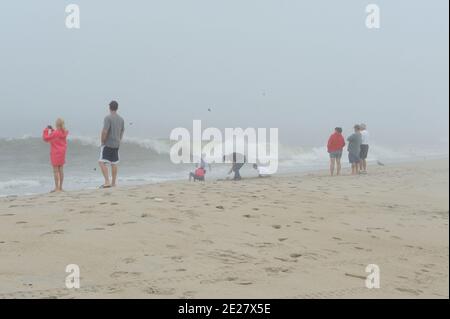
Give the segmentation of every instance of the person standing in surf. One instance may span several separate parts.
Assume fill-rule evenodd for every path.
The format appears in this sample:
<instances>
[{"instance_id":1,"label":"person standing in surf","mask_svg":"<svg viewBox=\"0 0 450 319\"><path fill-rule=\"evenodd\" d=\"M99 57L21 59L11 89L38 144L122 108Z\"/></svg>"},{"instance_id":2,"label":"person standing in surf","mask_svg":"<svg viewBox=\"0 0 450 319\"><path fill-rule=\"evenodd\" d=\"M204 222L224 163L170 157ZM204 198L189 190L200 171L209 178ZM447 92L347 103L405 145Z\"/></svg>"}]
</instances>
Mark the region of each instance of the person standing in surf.
<instances>
[{"instance_id":1,"label":"person standing in surf","mask_svg":"<svg viewBox=\"0 0 450 319\"><path fill-rule=\"evenodd\" d=\"M360 124L361 130L362 141L360 153L360 160L361 158L360 167L360 173L363 174L367 174L367 158L369 150L369 132L368 132L366 124Z\"/></svg>"},{"instance_id":2,"label":"person standing in surf","mask_svg":"<svg viewBox=\"0 0 450 319\"><path fill-rule=\"evenodd\" d=\"M65 127L65 124L63 119L60 118L56 120L55 129L50 125L45 128L43 132L43 140L50 144L50 156L51 164L53 168L54 179L55 185L55 189L50 192L56 192L63 191L64 171L64 167L66 159L67 144L67 140L68 132Z\"/></svg>"},{"instance_id":3,"label":"person standing in surf","mask_svg":"<svg viewBox=\"0 0 450 319\"><path fill-rule=\"evenodd\" d=\"M348 144L348 153L349 161L351 165L352 169L352 175L357 175L359 172L360 156L362 140L362 136L360 132L360 125L355 125L354 128L354 133L350 136L347 138Z\"/></svg>"},{"instance_id":4,"label":"person standing in surf","mask_svg":"<svg viewBox=\"0 0 450 319\"><path fill-rule=\"evenodd\" d=\"M336 127L334 132L329 138L327 145L327 150L329 154L330 160L330 172L331 176L334 176L334 171L336 166L336 175L340 175L341 169L341 159L344 148L346 144L344 138L342 134L342 128Z\"/></svg>"},{"instance_id":5,"label":"person standing in surf","mask_svg":"<svg viewBox=\"0 0 450 319\"><path fill-rule=\"evenodd\" d=\"M112 101L109 105L110 114L104 118L104 122L103 129L101 133L101 151L99 163L104 179L104 184L99 188L106 188L115 187L117 183L117 179L119 158L119 147L124 134L125 127L123 118L117 114L118 106L118 102ZM110 179L109 172L107 164L111 165L111 181Z\"/></svg>"}]
</instances>

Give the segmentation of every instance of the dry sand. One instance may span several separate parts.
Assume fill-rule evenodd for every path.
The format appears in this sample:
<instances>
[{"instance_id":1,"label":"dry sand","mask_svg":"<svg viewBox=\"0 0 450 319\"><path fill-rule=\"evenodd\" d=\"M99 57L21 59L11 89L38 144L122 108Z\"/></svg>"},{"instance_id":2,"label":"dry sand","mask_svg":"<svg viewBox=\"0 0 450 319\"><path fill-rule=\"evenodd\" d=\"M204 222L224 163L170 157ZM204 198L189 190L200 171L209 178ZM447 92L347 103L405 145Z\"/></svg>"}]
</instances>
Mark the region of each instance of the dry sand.
<instances>
[{"instance_id":1,"label":"dry sand","mask_svg":"<svg viewBox=\"0 0 450 319\"><path fill-rule=\"evenodd\" d=\"M243 180L239 182L211 181L204 183L178 182L136 187L42 195L31 197L0 199L0 298L310 298L449 298L449 176L448 159L372 168L367 176L345 176L330 178L323 172L302 175ZM381 271L381 289L365 288L365 266L372 263L377 264ZM78 264L81 271L81 289L65 289L66 264Z\"/></svg>"}]
</instances>

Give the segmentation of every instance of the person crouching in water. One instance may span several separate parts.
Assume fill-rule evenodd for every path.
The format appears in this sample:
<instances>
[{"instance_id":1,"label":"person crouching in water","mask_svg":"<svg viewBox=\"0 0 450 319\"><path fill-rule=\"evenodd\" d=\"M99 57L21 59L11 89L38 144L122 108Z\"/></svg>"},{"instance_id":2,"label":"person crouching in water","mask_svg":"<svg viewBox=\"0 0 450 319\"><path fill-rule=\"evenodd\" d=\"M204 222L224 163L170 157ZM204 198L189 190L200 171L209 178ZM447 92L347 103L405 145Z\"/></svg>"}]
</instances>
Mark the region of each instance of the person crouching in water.
<instances>
[{"instance_id":1,"label":"person crouching in water","mask_svg":"<svg viewBox=\"0 0 450 319\"><path fill-rule=\"evenodd\" d=\"M67 140L68 132L65 127L65 124L63 119L60 118L56 120L55 129L50 125L44 129L43 134L43 141L50 143L50 158L53 169L55 185L55 189L51 192L63 191L64 172L63 168L65 164L66 153L67 147Z\"/></svg>"},{"instance_id":2,"label":"person crouching in water","mask_svg":"<svg viewBox=\"0 0 450 319\"><path fill-rule=\"evenodd\" d=\"M194 182L197 181L205 181L205 178L206 170L204 167L200 166L201 167L196 168L195 172L191 172L189 175L189 181L194 180Z\"/></svg>"}]
</instances>

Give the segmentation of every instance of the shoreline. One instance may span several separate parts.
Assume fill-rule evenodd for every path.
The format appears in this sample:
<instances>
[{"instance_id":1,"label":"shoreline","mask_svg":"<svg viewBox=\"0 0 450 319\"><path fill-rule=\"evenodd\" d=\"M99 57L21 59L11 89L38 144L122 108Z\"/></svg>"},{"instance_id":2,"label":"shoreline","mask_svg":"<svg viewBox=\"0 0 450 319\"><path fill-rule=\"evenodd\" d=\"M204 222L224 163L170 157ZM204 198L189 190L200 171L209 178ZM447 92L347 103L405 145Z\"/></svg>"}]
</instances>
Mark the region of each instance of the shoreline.
<instances>
[{"instance_id":1,"label":"shoreline","mask_svg":"<svg viewBox=\"0 0 450 319\"><path fill-rule=\"evenodd\" d=\"M385 165L390 167L399 165L419 163L432 161L449 160L449 155L434 156L436 157L425 158L421 156L417 158L403 159L396 161L387 162ZM315 168L310 170L295 170L287 172L279 173L274 174L271 178L295 176L303 176L311 174L320 174L324 172L328 172L328 168ZM123 189L137 187L144 187L152 185L171 183L180 183L185 182L187 178L174 179L162 181L137 183L135 184L126 184L122 186L119 185L118 188ZM26 198L47 195L51 192L41 192L37 193L24 194L0 195L0 202L2 199L15 198ZM86 187L88 188L74 189L70 189L62 193L68 193L90 191L99 190L99 188L93 187ZM344 163L342 165L343 174L340 176L350 176L347 172L349 168L348 164L344 158ZM206 179L206 183L210 182L227 181L227 175L222 178L216 178ZM369 168L370 169L378 166L376 159L368 162ZM248 177L243 176L242 182L259 177L255 176ZM119 183L120 181L120 172L119 174Z\"/></svg>"}]
</instances>

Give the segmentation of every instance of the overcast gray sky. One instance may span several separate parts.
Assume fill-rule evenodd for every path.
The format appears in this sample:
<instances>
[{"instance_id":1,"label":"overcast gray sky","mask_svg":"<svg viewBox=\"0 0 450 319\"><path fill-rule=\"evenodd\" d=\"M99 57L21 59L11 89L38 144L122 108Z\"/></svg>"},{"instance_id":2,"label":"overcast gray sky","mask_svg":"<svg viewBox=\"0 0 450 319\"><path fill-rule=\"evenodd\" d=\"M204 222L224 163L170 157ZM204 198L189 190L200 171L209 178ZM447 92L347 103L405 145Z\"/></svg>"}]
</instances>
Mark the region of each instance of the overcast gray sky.
<instances>
[{"instance_id":1,"label":"overcast gray sky","mask_svg":"<svg viewBox=\"0 0 450 319\"><path fill-rule=\"evenodd\" d=\"M203 119L207 125L218 127L279 127L281 142L302 145L322 145L335 125L344 126L347 133L353 123L362 121L368 124L374 139L383 144L448 142L448 0L345 1L257 0L95 0L48 0L32 1L17 0L0 2L0 137L40 135L42 127L63 116L72 134L92 136L98 134L110 99L118 99L123 117L134 125L126 130L129 137L168 137L171 129L178 126L191 127L193 119ZM70 3L80 4L81 13L81 30L70 30L65 27L65 6ZM381 30L368 30L365 25L365 5L375 3L381 7Z\"/></svg>"}]
</instances>

